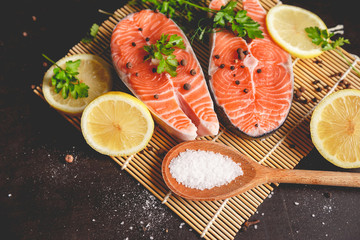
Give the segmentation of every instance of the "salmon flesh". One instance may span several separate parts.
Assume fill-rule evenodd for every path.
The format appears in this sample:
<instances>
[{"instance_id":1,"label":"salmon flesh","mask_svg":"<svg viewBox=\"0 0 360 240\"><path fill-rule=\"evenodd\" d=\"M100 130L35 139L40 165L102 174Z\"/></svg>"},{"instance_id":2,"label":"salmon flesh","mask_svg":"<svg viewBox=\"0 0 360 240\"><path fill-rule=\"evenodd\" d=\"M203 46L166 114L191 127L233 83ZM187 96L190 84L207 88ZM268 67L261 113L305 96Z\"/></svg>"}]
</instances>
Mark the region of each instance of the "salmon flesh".
<instances>
[{"instance_id":1,"label":"salmon flesh","mask_svg":"<svg viewBox=\"0 0 360 240\"><path fill-rule=\"evenodd\" d=\"M210 88L215 100L215 103L218 107L219 116L226 126L239 135L254 138L258 138L263 137L277 130L285 121L289 113L293 96L293 85L294 77L292 67L291 55L275 44L266 30L266 12L257 0L243 0L243 8L247 11L247 15L260 24L260 28L263 32L264 39L257 38L250 41L237 36L232 32L224 29L214 31L211 38L211 50L209 64ZM225 0L213 0L210 4L210 8L217 10L227 3Z\"/></svg>"},{"instance_id":2,"label":"salmon flesh","mask_svg":"<svg viewBox=\"0 0 360 240\"><path fill-rule=\"evenodd\" d=\"M111 53L114 66L119 76L124 83L138 99L144 102L153 115L155 119L171 136L181 141L192 140L198 137L209 135L216 135L219 130L219 124L210 94L208 90L202 69L185 35L175 22L168 18L163 13L157 13L151 10L144 10L128 15L119 22L114 29L111 39ZM162 34L167 34L170 36L176 34L182 37L186 48L184 49L176 48L173 54L175 55L178 62L184 61L177 68L177 77L172 77L166 72L159 74L156 72L157 62L143 59L148 53L142 48L146 45L155 44L160 38Z\"/></svg>"}]
</instances>

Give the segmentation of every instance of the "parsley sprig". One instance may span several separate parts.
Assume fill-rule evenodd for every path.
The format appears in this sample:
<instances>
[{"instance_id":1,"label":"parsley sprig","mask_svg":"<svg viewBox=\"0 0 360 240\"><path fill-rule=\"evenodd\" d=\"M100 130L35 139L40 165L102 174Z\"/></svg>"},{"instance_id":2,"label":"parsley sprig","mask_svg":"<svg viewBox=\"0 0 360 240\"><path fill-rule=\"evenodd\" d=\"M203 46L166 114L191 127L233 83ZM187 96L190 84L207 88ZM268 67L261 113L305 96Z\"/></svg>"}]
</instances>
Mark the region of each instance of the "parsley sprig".
<instances>
[{"instance_id":1,"label":"parsley sprig","mask_svg":"<svg viewBox=\"0 0 360 240\"><path fill-rule=\"evenodd\" d=\"M216 28L220 27L225 28L229 28L240 37L245 37L246 35L250 38L254 39L255 38L263 38L262 32L259 28L260 24L252 19L248 15L246 10L241 10L235 13L235 8L238 2L235 1L230 1L217 12L214 17L214 22L213 27Z\"/></svg>"},{"instance_id":2,"label":"parsley sprig","mask_svg":"<svg viewBox=\"0 0 360 240\"><path fill-rule=\"evenodd\" d=\"M61 93L62 97L66 100L70 94L74 99L75 99L88 97L88 91L89 87L85 83L81 83L77 77L78 73L79 75L78 69L80 65L81 61L80 59L75 61L67 61L66 64L65 69L62 68L52 60L44 54L41 55L57 67L53 69L54 75L51 79L51 83L56 93Z\"/></svg>"},{"instance_id":3,"label":"parsley sprig","mask_svg":"<svg viewBox=\"0 0 360 240\"><path fill-rule=\"evenodd\" d=\"M242 37L248 36L250 38L263 38L262 32L259 28L260 24L249 17L246 10L234 11L238 1L230 1L224 6L222 6L220 10L214 10L202 5L201 0L199 3L195 3L190 0L166 0L162 1L158 0L140 0L144 3L150 3L160 12L172 18L186 17L189 22L196 20L197 22L197 28L192 32L201 40L203 40L204 34L207 33L211 33L213 28L225 28L234 32L237 36ZM195 16L199 15L197 11L203 11L209 13L213 13L209 21L202 18L198 19L194 19Z\"/></svg>"},{"instance_id":4,"label":"parsley sprig","mask_svg":"<svg viewBox=\"0 0 360 240\"><path fill-rule=\"evenodd\" d=\"M342 46L345 44L350 44L350 41L347 39L342 38L344 37L340 37L334 41L330 40L334 35L334 33L330 33L325 29L323 29L323 30L318 27L307 27L309 28L305 28L305 30L308 34L308 38L309 36L311 38L313 43L322 47L322 51L333 50L337 49L337 48Z\"/></svg>"},{"instance_id":5,"label":"parsley sprig","mask_svg":"<svg viewBox=\"0 0 360 240\"><path fill-rule=\"evenodd\" d=\"M347 39L342 38L344 37L339 37L338 39L334 40L330 39L336 34L330 32L330 33L325 29L321 29L318 27L309 27L304 29L307 33L309 38L311 38L312 42L317 45L322 47L321 48L323 52L324 51L334 50L339 53L344 60L348 63L357 74L360 78L360 73L356 68L352 66L351 62L348 60L340 49L340 47L346 44L350 44L350 41Z\"/></svg>"},{"instance_id":6,"label":"parsley sprig","mask_svg":"<svg viewBox=\"0 0 360 240\"><path fill-rule=\"evenodd\" d=\"M145 56L144 61L155 59L159 61L157 68L157 73L167 72L173 77L177 76L176 70L178 65L178 61L173 53L175 51L175 47L185 49L185 46L182 37L175 34L170 36L170 38L168 34L162 34L159 40L154 44L144 46L144 50L150 54Z\"/></svg>"}]
</instances>

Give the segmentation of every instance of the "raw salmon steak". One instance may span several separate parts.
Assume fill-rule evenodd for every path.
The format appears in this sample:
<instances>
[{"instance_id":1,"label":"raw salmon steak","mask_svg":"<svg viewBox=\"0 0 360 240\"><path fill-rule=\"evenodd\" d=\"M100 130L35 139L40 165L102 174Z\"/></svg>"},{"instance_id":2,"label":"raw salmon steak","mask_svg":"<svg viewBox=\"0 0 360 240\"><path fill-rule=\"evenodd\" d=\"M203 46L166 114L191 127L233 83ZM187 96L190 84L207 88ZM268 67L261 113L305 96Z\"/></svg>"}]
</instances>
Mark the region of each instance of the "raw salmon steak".
<instances>
[{"instance_id":1,"label":"raw salmon steak","mask_svg":"<svg viewBox=\"0 0 360 240\"><path fill-rule=\"evenodd\" d=\"M293 91L293 84L294 78L292 68L291 56L272 41L266 29L265 20L266 16L266 12L257 0L243 0L243 8L247 11L247 15L260 24L260 28L263 32L264 39L257 38L250 41L237 36L233 32L222 29L216 29L212 35L211 40L211 49L209 65L210 88L218 108L219 117L227 127L239 135L254 138L264 137L278 129L284 122L288 115L291 106ZM213 0L210 4L210 8L217 10L227 3L225 0Z\"/></svg>"},{"instance_id":2,"label":"raw salmon steak","mask_svg":"<svg viewBox=\"0 0 360 240\"><path fill-rule=\"evenodd\" d=\"M144 102L152 113L155 119L168 133L179 140L185 141L194 139L197 137L208 135L216 135L219 130L219 124L201 67L185 35L179 27L170 19L161 13L157 13L151 10L144 10L128 15L119 22L114 29L111 40L111 51L113 63L116 70L121 79L137 98ZM176 68L177 76L172 78L167 72L159 74L156 71L156 62L148 60L144 62L144 58L148 53L143 49L144 45L148 45L155 44L160 38L162 34L167 34L170 36L175 34L182 37L186 48L185 49L175 48L174 54L178 62L185 61Z\"/></svg>"}]
</instances>

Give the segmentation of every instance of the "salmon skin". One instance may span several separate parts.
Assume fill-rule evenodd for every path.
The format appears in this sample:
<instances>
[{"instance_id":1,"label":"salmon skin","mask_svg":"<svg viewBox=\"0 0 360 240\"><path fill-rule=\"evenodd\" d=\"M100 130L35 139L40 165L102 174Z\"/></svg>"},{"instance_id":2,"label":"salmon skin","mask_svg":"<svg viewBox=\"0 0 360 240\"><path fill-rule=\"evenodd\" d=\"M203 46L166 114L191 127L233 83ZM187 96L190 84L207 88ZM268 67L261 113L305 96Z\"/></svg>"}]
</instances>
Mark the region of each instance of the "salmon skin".
<instances>
[{"instance_id":1,"label":"salmon skin","mask_svg":"<svg viewBox=\"0 0 360 240\"><path fill-rule=\"evenodd\" d=\"M157 13L151 10L143 10L139 12L131 14L121 20L116 26L113 31L111 39L111 53L114 66L120 78L136 97L146 104L157 122L172 136L181 141L193 140L197 137L208 135L216 135L219 130L219 123L216 115L211 97L200 65L185 35L179 27L170 19L161 13ZM183 38L185 49L175 48L174 54L179 63L184 60L177 68L177 77L172 77L166 72L159 74L155 71L157 66L155 61L144 61L144 57L148 54L143 48L146 45L155 44L160 38L162 34L167 34L170 36L176 34Z\"/></svg>"},{"instance_id":2,"label":"salmon skin","mask_svg":"<svg viewBox=\"0 0 360 240\"><path fill-rule=\"evenodd\" d=\"M289 113L293 96L293 85L294 77L292 67L291 56L272 41L266 29L265 21L266 17L266 12L257 0L243 0L243 8L247 11L247 15L260 24L260 28L263 32L264 39L257 38L249 41L237 36L233 32L226 30L218 29L212 33L211 42L211 50L209 64L209 75L210 77L209 86L214 97L215 103L218 107L219 118L223 121L224 125L238 135L250 138L260 138L265 137L277 130L285 121ZM213 0L210 4L210 8L218 10L227 2L224 0Z\"/></svg>"}]
</instances>

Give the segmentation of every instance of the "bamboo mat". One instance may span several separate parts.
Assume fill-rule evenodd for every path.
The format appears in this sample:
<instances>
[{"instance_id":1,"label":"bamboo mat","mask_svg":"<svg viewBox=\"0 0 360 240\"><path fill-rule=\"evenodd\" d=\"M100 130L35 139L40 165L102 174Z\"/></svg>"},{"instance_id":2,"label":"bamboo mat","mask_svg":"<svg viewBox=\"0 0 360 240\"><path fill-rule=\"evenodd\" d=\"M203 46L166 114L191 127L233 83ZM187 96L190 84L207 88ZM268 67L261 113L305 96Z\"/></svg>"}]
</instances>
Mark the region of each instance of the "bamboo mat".
<instances>
[{"instance_id":1,"label":"bamboo mat","mask_svg":"<svg viewBox=\"0 0 360 240\"><path fill-rule=\"evenodd\" d=\"M293 68L295 77L294 90L303 86L306 90L299 101L293 101L290 113L284 125L276 132L268 138L261 140L249 140L240 138L221 126L220 133L214 137L203 137L198 140L216 141L235 148L242 153L252 158L260 164L274 168L291 169L295 167L301 159L307 155L313 147L309 132L309 124L312 111L322 98L334 91L344 88L340 81L345 80L351 84L351 88L360 89L360 80L346 62L337 52L325 52L319 57L307 60L293 59ZM221 201L188 201L172 194L166 186L161 175L161 168L162 158L170 148L178 143L158 126L156 126L154 134L146 149L134 155L125 157L110 157L115 161L125 170L144 186L155 196L179 216L205 239L233 239L243 223L253 215L261 203L269 196L274 186L266 184L257 187L237 196ZM96 39L92 42L87 44L80 43L69 50L68 55L83 53L92 53L100 56L111 64L111 59L109 46L112 30L120 19L133 12L141 10L138 6L126 5L116 11L112 17L102 23ZM194 41L193 47L204 71L207 72L209 53L209 47L202 43ZM59 113L73 125L80 131L80 118ZM352 65L358 69L358 58L343 50L344 55L348 58ZM261 0L262 4L266 10L277 4L277 0ZM118 78L114 85L114 90L128 91ZM36 94L43 98L41 85L33 89ZM328 90L316 91L317 86L322 86L323 89L329 86ZM317 85L313 84L314 80L321 80ZM319 100L316 102L312 101L315 96ZM306 97L308 103L303 102Z\"/></svg>"}]
</instances>

